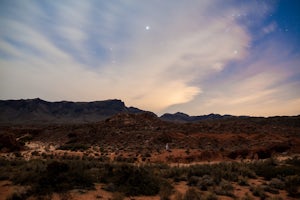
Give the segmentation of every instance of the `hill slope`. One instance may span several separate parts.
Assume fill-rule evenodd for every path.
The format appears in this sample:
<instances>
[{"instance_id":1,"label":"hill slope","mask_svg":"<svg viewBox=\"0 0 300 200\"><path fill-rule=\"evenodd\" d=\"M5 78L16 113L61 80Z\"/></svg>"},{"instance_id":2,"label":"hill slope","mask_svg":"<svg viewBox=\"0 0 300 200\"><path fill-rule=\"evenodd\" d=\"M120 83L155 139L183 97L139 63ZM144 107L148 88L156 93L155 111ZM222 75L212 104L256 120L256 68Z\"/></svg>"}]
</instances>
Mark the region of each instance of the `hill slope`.
<instances>
[{"instance_id":1,"label":"hill slope","mask_svg":"<svg viewBox=\"0 0 300 200\"><path fill-rule=\"evenodd\" d=\"M126 107L124 103L120 100L111 100L88 102L72 102L68 101L52 102L45 101L38 98L34 99L23 100L0 100L0 123L68 123L81 123L94 122L106 119L118 113L138 113L143 111L136 108L130 107Z\"/></svg>"},{"instance_id":2,"label":"hill slope","mask_svg":"<svg viewBox=\"0 0 300 200\"><path fill-rule=\"evenodd\" d=\"M165 121L182 122L182 123L187 122L196 122L204 120L208 120L223 119L233 118L237 116L227 115L211 114L207 115L195 116L190 116L184 113L178 112L173 114L167 113L161 116L160 118ZM241 116L240 118L242 118Z\"/></svg>"}]
</instances>

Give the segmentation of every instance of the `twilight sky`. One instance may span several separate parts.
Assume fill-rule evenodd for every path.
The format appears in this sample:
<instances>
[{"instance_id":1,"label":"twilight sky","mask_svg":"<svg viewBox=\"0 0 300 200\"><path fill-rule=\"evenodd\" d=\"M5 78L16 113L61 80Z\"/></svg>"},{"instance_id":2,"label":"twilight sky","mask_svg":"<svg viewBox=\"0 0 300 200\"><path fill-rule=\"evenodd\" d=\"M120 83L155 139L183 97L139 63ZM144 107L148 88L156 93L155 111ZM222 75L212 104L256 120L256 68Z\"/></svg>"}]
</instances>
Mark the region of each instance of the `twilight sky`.
<instances>
[{"instance_id":1,"label":"twilight sky","mask_svg":"<svg viewBox=\"0 0 300 200\"><path fill-rule=\"evenodd\" d=\"M0 99L24 99L37 97L50 101L89 101L111 99L121 99L128 105L159 113L182 111L192 115L198 115L212 113L261 116L284 115L300 115L300 0L172 0L102 0L43 0L0 0Z\"/></svg>"}]
</instances>

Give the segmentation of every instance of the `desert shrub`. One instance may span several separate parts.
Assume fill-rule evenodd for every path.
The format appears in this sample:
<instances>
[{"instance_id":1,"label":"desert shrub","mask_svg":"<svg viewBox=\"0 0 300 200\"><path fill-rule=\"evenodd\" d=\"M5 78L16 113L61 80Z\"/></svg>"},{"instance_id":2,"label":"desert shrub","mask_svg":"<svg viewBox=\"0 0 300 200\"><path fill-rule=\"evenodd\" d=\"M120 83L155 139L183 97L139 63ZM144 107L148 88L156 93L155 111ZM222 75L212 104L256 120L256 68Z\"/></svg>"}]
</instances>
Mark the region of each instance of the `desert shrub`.
<instances>
[{"instance_id":1,"label":"desert shrub","mask_svg":"<svg viewBox=\"0 0 300 200\"><path fill-rule=\"evenodd\" d=\"M200 189L205 191L208 190L209 187L215 185L214 179L210 176L208 175L204 175L204 176L198 179L197 185Z\"/></svg>"},{"instance_id":2,"label":"desert shrub","mask_svg":"<svg viewBox=\"0 0 300 200\"><path fill-rule=\"evenodd\" d=\"M263 187L262 187L264 191L274 194L279 194L279 190L268 185L263 185Z\"/></svg>"},{"instance_id":3,"label":"desert shrub","mask_svg":"<svg viewBox=\"0 0 300 200\"><path fill-rule=\"evenodd\" d=\"M240 163L238 169L235 170L237 170L239 175L246 178L248 177L249 178L256 178L256 175L254 170L252 170L248 164L241 163L241 165Z\"/></svg>"},{"instance_id":4,"label":"desert shrub","mask_svg":"<svg viewBox=\"0 0 300 200\"><path fill-rule=\"evenodd\" d=\"M205 175L210 175L212 173L212 169L215 169L215 164L214 166L212 165L213 166L207 165L194 165L187 168L188 173L187 171L187 176L188 178L192 176L196 176L201 177Z\"/></svg>"},{"instance_id":5,"label":"desert shrub","mask_svg":"<svg viewBox=\"0 0 300 200\"><path fill-rule=\"evenodd\" d=\"M251 166L252 168L258 176L262 176L263 177L267 180L271 180L273 178L290 176L291 175L295 175L300 173L300 168L295 166L288 165L284 165L278 166L276 164L269 161L266 161L262 162L258 162L256 163Z\"/></svg>"},{"instance_id":6,"label":"desert shrub","mask_svg":"<svg viewBox=\"0 0 300 200\"><path fill-rule=\"evenodd\" d=\"M71 189L78 188L91 188L93 185L93 181L94 181L89 173L87 163L75 162L67 161L69 162L62 162L50 160L49 161L37 160L33 160L27 161L22 160L18 161L11 161L10 165L14 166L7 166L6 169L10 179L14 184L26 185L31 187L31 194L46 195L55 192L61 193Z\"/></svg>"},{"instance_id":7,"label":"desert shrub","mask_svg":"<svg viewBox=\"0 0 300 200\"><path fill-rule=\"evenodd\" d=\"M214 166L212 171L212 175L214 176L216 181L219 182L223 179L227 180L228 181L232 181L237 182L239 177L239 176L250 177L252 178L256 176L255 175L254 171L249 168L246 164L233 162L231 163L220 163Z\"/></svg>"},{"instance_id":8,"label":"desert shrub","mask_svg":"<svg viewBox=\"0 0 300 200\"><path fill-rule=\"evenodd\" d=\"M228 196L232 197L234 196L233 191L234 188L231 183L225 180L222 180L219 185L216 189L215 191L217 193L215 194Z\"/></svg>"},{"instance_id":9,"label":"desert shrub","mask_svg":"<svg viewBox=\"0 0 300 200\"><path fill-rule=\"evenodd\" d=\"M200 200L202 199L201 194L201 193L194 188L189 188L186 192L183 198L183 200Z\"/></svg>"},{"instance_id":10,"label":"desert shrub","mask_svg":"<svg viewBox=\"0 0 300 200\"><path fill-rule=\"evenodd\" d=\"M219 168L215 168L217 169L213 170L212 174L214 177L216 183L218 183L223 179L230 181L232 181L236 182L238 179L239 174L238 173L237 171L233 171L232 169L229 169L221 167Z\"/></svg>"},{"instance_id":11,"label":"desert shrub","mask_svg":"<svg viewBox=\"0 0 300 200\"><path fill-rule=\"evenodd\" d=\"M12 180L15 184L26 185L32 185L37 182L42 173L45 171L45 162L40 160L32 160L28 161L28 162L23 160L19 160L17 164L13 167L13 169L10 174L10 180ZM15 161L11 163L13 166Z\"/></svg>"},{"instance_id":12,"label":"desert shrub","mask_svg":"<svg viewBox=\"0 0 300 200\"><path fill-rule=\"evenodd\" d=\"M10 178L10 174L9 172L11 169L11 165L10 161L7 160L3 158L0 158L0 180L8 180Z\"/></svg>"},{"instance_id":13,"label":"desert shrub","mask_svg":"<svg viewBox=\"0 0 300 200\"><path fill-rule=\"evenodd\" d=\"M37 182L33 187L36 193L41 194L46 194L54 192L58 192L59 193L67 191L71 189L78 188L93 188L93 180L91 176L87 172L84 167L81 163L76 163L76 166L68 164L63 162L54 161L48 164L47 163L46 171L42 174Z\"/></svg>"},{"instance_id":14,"label":"desert shrub","mask_svg":"<svg viewBox=\"0 0 300 200\"><path fill-rule=\"evenodd\" d=\"M175 182L186 181L187 181L186 175L182 175L182 176L175 177L174 180Z\"/></svg>"},{"instance_id":15,"label":"desert shrub","mask_svg":"<svg viewBox=\"0 0 300 200\"><path fill-rule=\"evenodd\" d=\"M298 175L292 175L294 176L289 176L285 178L285 189L288 193L290 196L295 197L299 197L300 195L299 189L300 185L300 176Z\"/></svg>"},{"instance_id":16,"label":"desert shrub","mask_svg":"<svg viewBox=\"0 0 300 200\"><path fill-rule=\"evenodd\" d=\"M275 172L276 171L278 175L276 176L284 177L294 175L300 174L300 168L293 166L288 166L285 165L281 166L277 166L279 167L275 168Z\"/></svg>"},{"instance_id":17,"label":"desert shrub","mask_svg":"<svg viewBox=\"0 0 300 200\"><path fill-rule=\"evenodd\" d=\"M26 189L22 188L23 189L19 189L13 192L11 195L6 198L6 200L20 200L27 199L29 197L29 193Z\"/></svg>"},{"instance_id":18,"label":"desert shrub","mask_svg":"<svg viewBox=\"0 0 300 200\"><path fill-rule=\"evenodd\" d=\"M245 177L242 176L238 178L238 184L241 186L248 186L249 184L248 183L248 179Z\"/></svg>"},{"instance_id":19,"label":"desert shrub","mask_svg":"<svg viewBox=\"0 0 300 200\"><path fill-rule=\"evenodd\" d=\"M249 188L251 189L250 190L254 196L260 197L261 199L265 199L267 197L265 193L265 192L261 186L253 186Z\"/></svg>"},{"instance_id":20,"label":"desert shrub","mask_svg":"<svg viewBox=\"0 0 300 200\"><path fill-rule=\"evenodd\" d=\"M156 176L149 170L144 167L137 167L132 165L126 164L116 165L112 165L106 164L104 170L102 173L101 181L111 183L114 185L116 191L124 193L125 195L129 195L133 196L138 195L155 195L159 193L161 180Z\"/></svg>"},{"instance_id":21,"label":"desert shrub","mask_svg":"<svg viewBox=\"0 0 300 200\"><path fill-rule=\"evenodd\" d=\"M163 166L162 169L164 169L162 173L162 176L165 178L171 178L176 182L182 181L186 181L187 179L187 177L188 169L184 167L171 167L171 168L167 166L168 167Z\"/></svg>"},{"instance_id":22,"label":"desert shrub","mask_svg":"<svg viewBox=\"0 0 300 200\"><path fill-rule=\"evenodd\" d=\"M186 180L188 181L188 185L192 186L196 186L198 182L201 177L210 176L213 180L214 184L218 185L221 181L223 179L234 182L243 181L238 179L243 176L245 182L247 178L255 178L256 176L255 172L251 169L249 165L244 163L218 163L220 164L206 165L195 165L187 167L174 167L164 171L163 173L163 177L168 178L173 178L175 181Z\"/></svg>"},{"instance_id":23,"label":"desert shrub","mask_svg":"<svg viewBox=\"0 0 300 200\"><path fill-rule=\"evenodd\" d=\"M270 187L271 187L278 189L282 189L280 190L284 189L285 184L284 181L281 180L277 178L272 178L274 179L271 179L269 183Z\"/></svg>"},{"instance_id":24,"label":"desert shrub","mask_svg":"<svg viewBox=\"0 0 300 200\"><path fill-rule=\"evenodd\" d=\"M173 191L173 187L170 183L166 181L162 181L160 185L160 189L159 194L161 200L169 200L169 198Z\"/></svg>"},{"instance_id":25,"label":"desert shrub","mask_svg":"<svg viewBox=\"0 0 300 200\"><path fill-rule=\"evenodd\" d=\"M196 186L198 183L200 179L200 177L196 176L192 176L188 178L188 180L187 184L190 186Z\"/></svg>"}]
</instances>

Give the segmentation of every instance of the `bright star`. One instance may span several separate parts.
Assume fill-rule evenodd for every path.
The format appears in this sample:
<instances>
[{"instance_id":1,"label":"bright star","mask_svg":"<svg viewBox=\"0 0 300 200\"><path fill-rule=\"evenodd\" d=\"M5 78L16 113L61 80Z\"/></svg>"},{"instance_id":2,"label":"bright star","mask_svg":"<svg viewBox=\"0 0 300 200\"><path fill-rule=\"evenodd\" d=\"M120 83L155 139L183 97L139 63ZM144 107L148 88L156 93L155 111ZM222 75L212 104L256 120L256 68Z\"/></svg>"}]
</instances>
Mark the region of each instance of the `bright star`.
<instances>
[{"instance_id":1,"label":"bright star","mask_svg":"<svg viewBox=\"0 0 300 200\"><path fill-rule=\"evenodd\" d=\"M145 29L148 30L150 29L150 26L146 26Z\"/></svg>"}]
</instances>

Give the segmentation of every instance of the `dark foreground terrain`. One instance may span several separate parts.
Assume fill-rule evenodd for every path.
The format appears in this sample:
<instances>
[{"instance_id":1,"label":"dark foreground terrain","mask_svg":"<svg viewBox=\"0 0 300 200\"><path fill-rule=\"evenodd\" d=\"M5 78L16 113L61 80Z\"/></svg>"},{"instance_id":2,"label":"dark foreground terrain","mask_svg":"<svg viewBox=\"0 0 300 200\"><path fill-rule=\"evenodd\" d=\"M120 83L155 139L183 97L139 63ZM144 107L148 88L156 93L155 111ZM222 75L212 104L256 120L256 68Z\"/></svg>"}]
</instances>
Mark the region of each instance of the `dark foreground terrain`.
<instances>
[{"instance_id":1,"label":"dark foreground terrain","mask_svg":"<svg viewBox=\"0 0 300 200\"><path fill-rule=\"evenodd\" d=\"M2 123L0 131L0 147L1 151L0 166L0 199L177 199L286 199L300 199L300 116L263 118L243 117L221 117L185 123L171 121L169 115L168 120L163 120L152 113L143 111L132 113L127 111L106 118L102 121L86 123L23 123Z\"/></svg>"}]
</instances>

